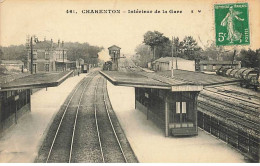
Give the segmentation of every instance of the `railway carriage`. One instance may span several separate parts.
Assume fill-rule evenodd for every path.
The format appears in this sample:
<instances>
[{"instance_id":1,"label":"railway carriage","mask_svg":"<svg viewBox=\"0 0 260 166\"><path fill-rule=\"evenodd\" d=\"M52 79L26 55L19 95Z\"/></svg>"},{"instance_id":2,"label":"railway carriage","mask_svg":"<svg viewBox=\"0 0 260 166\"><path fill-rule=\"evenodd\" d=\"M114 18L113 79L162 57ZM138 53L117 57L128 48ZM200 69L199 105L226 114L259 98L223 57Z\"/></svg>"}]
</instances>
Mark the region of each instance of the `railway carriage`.
<instances>
[{"instance_id":1,"label":"railway carriage","mask_svg":"<svg viewBox=\"0 0 260 166\"><path fill-rule=\"evenodd\" d=\"M234 76L234 77L239 79L243 79L242 76L243 72L247 70L247 68L242 68L238 70Z\"/></svg>"},{"instance_id":2,"label":"railway carriage","mask_svg":"<svg viewBox=\"0 0 260 166\"><path fill-rule=\"evenodd\" d=\"M81 72L84 73L88 73L89 65L90 64L85 63L81 65Z\"/></svg>"},{"instance_id":3,"label":"railway carriage","mask_svg":"<svg viewBox=\"0 0 260 166\"><path fill-rule=\"evenodd\" d=\"M229 68L229 69L222 67L216 72L219 75L230 77L237 78L241 80L240 85L242 87L246 86L245 87L247 88L252 87L257 91L259 86L259 69L255 68L247 68L233 69Z\"/></svg>"},{"instance_id":4,"label":"railway carriage","mask_svg":"<svg viewBox=\"0 0 260 166\"><path fill-rule=\"evenodd\" d=\"M230 74L229 76L231 77L235 77L235 76L239 69L233 69Z\"/></svg>"},{"instance_id":5,"label":"railway carriage","mask_svg":"<svg viewBox=\"0 0 260 166\"><path fill-rule=\"evenodd\" d=\"M230 73L235 69L228 69L225 74L225 76L229 76L228 77L232 74Z\"/></svg>"},{"instance_id":6,"label":"railway carriage","mask_svg":"<svg viewBox=\"0 0 260 166\"><path fill-rule=\"evenodd\" d=\"M112 69L112 62L110 61L106 61L108 62L105 62L103 66L103 70L108 71Z\"/></svg>"},{"instance_id":7,"label":"railway carriage","mask_svg":"<svg viewBox=\"0 0 260 166\"><path fill-rule=\"evenodd\" d=\"M255 69L251 68L248 69L246 69L241 75L241 76L243 79L240 84L241 88L242 86L246 86L247 88L251 86L253 86L256 91L259 85L259 71Z\"/></svg>"}]
</instances>

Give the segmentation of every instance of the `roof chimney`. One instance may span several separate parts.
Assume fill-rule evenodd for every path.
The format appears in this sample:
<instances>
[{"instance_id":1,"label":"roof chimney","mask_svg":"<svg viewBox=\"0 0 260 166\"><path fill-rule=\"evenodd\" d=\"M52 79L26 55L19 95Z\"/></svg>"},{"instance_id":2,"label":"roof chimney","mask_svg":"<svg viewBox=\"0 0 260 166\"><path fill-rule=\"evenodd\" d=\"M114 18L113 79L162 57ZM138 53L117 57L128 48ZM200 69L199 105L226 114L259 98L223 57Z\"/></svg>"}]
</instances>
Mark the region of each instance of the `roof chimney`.
<instances>
[{"instance_id":1,"label":"roof chimney","mask_svg":"<svg viewBox=\"0 0 260 166\"><path fill-rule=\"evenodd\" d=\"M58 48L60 48L60 40L58 40Z\"/></svg>"},{"instance_id":2,"label":"roof chimney","mask_svg":"<svg viewBox=\"0 0 260 166\"><path fill-rule=\"evenodd\" d=\"M62 45L60 46L64 47L64 41L62 41Z\"/></svg>"}]
</instances>

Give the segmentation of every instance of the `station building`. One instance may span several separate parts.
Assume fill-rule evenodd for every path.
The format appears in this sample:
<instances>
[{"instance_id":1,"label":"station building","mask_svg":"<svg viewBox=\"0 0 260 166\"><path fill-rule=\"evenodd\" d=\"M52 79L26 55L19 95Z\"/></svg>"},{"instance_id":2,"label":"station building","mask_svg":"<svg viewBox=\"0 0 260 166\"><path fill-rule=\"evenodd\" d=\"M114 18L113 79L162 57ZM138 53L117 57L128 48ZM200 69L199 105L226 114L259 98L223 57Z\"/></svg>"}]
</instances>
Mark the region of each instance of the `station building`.
<instances>
[{"instance_id":1,"label":"station building","mask_svg":"<svg viewBox=\"0 0 260 166\"><path fill-rule=\"evenodd\" d=\"M67 57L67 50L64 46L64 41L60 42L60 40L58 40L58 44L54 43L52 39L49 41L45 39L43 40L45 41L40 41L36 38L37 40L34 41L32 46L33 50L33 73L44 72L61 71L68 70L73 66L75 66L74 62L68 60ZM27 44L26 42L28 59L27 66L28 68L31 72L31 49L30 40L31 39L27 38Z\"/></svg>"}]
</instances>

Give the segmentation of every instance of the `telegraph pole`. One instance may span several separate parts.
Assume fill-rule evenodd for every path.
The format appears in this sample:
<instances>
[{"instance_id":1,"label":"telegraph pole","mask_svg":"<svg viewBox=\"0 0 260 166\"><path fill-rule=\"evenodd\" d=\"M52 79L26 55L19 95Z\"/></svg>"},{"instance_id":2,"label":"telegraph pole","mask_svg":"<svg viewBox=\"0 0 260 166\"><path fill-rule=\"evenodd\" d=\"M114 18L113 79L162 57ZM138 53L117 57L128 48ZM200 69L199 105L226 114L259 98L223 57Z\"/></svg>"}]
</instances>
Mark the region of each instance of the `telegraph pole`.
<instances>
[{"instance_id":1,"label":"telegraph pole","mask_svg":"<svg viewBox=\"0 0 260 166\"><path fill-rule=\"evenodd\" d=\"M33 45L32 36L30 41L31 53L31 74L33 74Z\"/></svg>"},{"instance_id":2,"label":"telegraph pole","mask_svg":"<svg viewBox=\"0 0 260 166\"><path fill-rule=\"evenodd\" d=\"M171 71L171 78L173 78L173 35L172 37L172 47L171 52L172 58Z\"/></svg>"},{"instance_id":3,"label":"telegraph pole","mask_svg":"<svg viewBox=\"0 0 260 166\"><path fill-rule=\"evenodd\" d=\"M64 49L61 51L63 51L63 71L65 71L65 67L64 66L65 66L64 61Z\"/></svg>"},{"instance_id":4,"label":"telegraph pole","mask_svg":"<svg viewBox=\"0 0 260 166\"><path fill-rule=\"evenodd\" d=\"M176 45L176 51L175 49L176 55L176 71L178 68L177 60L178 56L178 47Z\"/></svg>"}]
</instances>

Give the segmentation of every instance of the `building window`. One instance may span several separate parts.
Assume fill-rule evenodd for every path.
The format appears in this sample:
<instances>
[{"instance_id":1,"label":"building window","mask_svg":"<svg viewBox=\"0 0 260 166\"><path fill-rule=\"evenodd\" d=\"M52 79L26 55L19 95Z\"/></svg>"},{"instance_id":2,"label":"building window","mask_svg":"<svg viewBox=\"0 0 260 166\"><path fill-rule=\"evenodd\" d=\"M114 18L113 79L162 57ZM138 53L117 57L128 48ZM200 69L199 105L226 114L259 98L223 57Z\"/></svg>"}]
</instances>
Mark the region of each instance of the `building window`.
<instances>
[{"instance_id":1,"label":"building window","mask_svg":"<svg viewBox=\"0 0 260 166\"><path fill-rule=\"evenodd\" d=\"M45 71L49 72L49 64L45 64Z\"/></svg>"},{"instance_id":2,"label":"building window","mask_svg":"<svg viewBox=\"0 0 260 166\"><path fill-rule=\"evenodd\" d=\"M207 69L207 65L203 65L203 69L206 70Z\"/></svg>"},{"instance_id":3,"label":"building window","mask_svg":"<svg viewBox=\"0 0 260 166\"><path fill-rule=\"evenodd\" d=\"M175 122L179 123L183 122L182 123L187 121L187 117L186 112L187 114L186 106L186 102L176 102L176 111L175 118Z\"/></svg>"}]
</instances>

